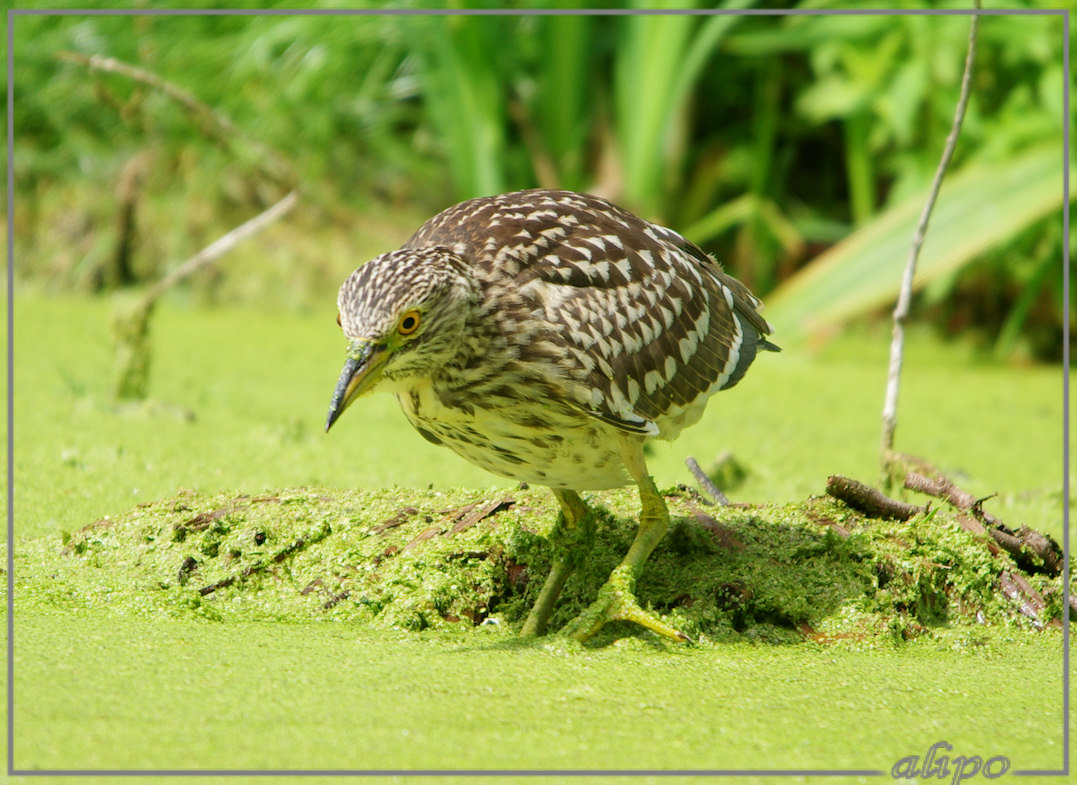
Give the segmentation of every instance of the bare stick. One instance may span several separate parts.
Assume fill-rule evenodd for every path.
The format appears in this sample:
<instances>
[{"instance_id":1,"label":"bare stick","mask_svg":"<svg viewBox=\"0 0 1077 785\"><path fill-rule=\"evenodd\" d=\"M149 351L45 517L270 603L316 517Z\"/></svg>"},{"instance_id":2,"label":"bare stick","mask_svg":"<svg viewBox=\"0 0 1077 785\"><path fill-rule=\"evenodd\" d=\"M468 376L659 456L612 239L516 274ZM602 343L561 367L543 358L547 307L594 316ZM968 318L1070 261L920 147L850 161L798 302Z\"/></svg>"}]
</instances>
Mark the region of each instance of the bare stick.
<instances>
[{"instance_id":1,"label":"bare stick","mask_svg":"<svg viewBox=\"0 0 1077 785\"><path fill-rule=\"evenodd\" d=\"M185 261L148 290L144 298L145 306L151 306L162 293L184 279L213 262L236 246L240 242L258 232L291 210L297 202L298 198L296 191L290 191L287 195L258 215L233 229Z\"/></svg>"},{"instance_id":2,"label":"bare stick","mask_svg":"<svg viewBox=\"0 0 1077 785\"><path fill-rule=\"evenodd\" d=\"M1046 604L1041 594L1019 573L1004 571L999 575L999 586L1004 596L1017 604L1019 612L1029 618L1035 629L1043 629L1045 625L1043 619L1043 615L1046 609Z\"/></svg>"},{"instance_id":3,"label":"bare stick","mask_svg":"<svg viewBox=\"0 0 1077 785\"><path fill-rule=\"evenodd\" d=\"M915 515L925 512L927 508L914 506L891 498L876 489L850 478L839 475L833 475L828 478L826 489L827 494L844 502L850 506L873 517L901 520L907 520Z\"/></svg>"},{"instance_id":4,"label":"bare stick","mask_svg":"<svg viewBox=\"0 0 1077 785\"><path fill-rule=\"evenodd\" d=\"M904 482L906 488L944 500L958 509L971 514L986 527L986 531L998 545L1009 553L1018 565L1028 572L1041 572L1051 575L1057 575L1062 571L1063 550L1052 537L1022 525L1016 530L1010 528L993 515L983 510L982 503L987 499L978 499L955 485L950 479L940 474L933 478L910 472Z\"/></svg>"},{"instance_id":5,"label":"bare stick","mask_svg":"<svg viewBox=\"0 0 1077 785\"><path fill-rule=\"evenodd\" d=\"M712 497L717 504L721 506L728 506L731 504L729 499L705 473L693 457L689 457L685 460L686 465L698 481L705 492Z\"/></svg>"},{"instance_id":6,"label":"bare stick","mask_svg":"<svg viewBox=\"0 0 1077 785\"><path fill-rule=\"evenodd\" d=\"M967 512L974 512L985 524L998 527L1002 522L982 509L982 502L987 499L978 499L958 487L948 478L939 473L933 478L913 472L906 474L904 482L905 488L936 497L948 502L955 507Z\"/></svg>"},{"instance_id":7,"label":"bare stick","mask_svg":"<svg viewBox=\"0 0 1077 785\"><path fill-rule=\"evenodd\" d=\"M149 71L109 57L83 55L78 53L64 51L56 54L57 58L103 72L119 74L158 90L181 105L202 122L204 132L210 133L229 144L239 139L251 148L253 155L249 156L257 167L273 181L290 188L294 187L297 179L292 168L279 154L248 136L228 118L201 101L192 93Z\"/></svg>"},{"instance_id":8,"label":"bare stick","mask_svg":"<svg viewBox=\"0 0 1077 785\"><path fill-rule=\"evenodd\" d=\"M116 348L113 387L113 397L118 400L144 400L147 394L150 360L149 322L156 301L166 290L216 260L244 239L261 230L293 208L298 200L296 192L291 190L285 197L257 216L232 230L178 266L140 297L119 307L113 314L113 329Z\"/></svg>"},{"instance_id":9,"label":"bare stick","mask_svg":"<svg viewBox=\"0 0 1077 785\"><path fill-rule=\"evenodd\" d=\"M157 300L166 290L217 260L244 239L260 231L292 209L297 202L297 177L293 168L280 154L248 136L230 119L198 99L194 94L149 71L112 58L60 51L57 58L98 71L118 74L158 91L183 107L204 135L225 147L270 180L289 189L284 197L255 217L232 230L181 264L148 289L142 297L124 306L114 314L113 327L116 343L114 397L119 400L137 400L146 398L150 357L149 328L150 315Z\"/></svg>"},{"instance_id":10,"label":"bare stick","mask_svg":"<svg viewBox=\"0 0 1077 785\"><path fill-rule=\"evenodd\" d=\"M881 447L881 461L885 475L890 463L890 456L893 449L898 393L903 357L904 324L907 319L918 258L932 211L946 171L953 155L966 110L971 90L971 83L979 23L979 14L973 14L959 100L956 108L954 120L925 205L915 230L899 293L898 301L893 313L893 329L887 385L883 411L883 429ZM981 8L980 0L973 0L976 11Z\"/></svg>"},{"instance_id":11,"label":"bare stick","mask_svg":"<svg viewBox=\"0 0 1077 785\"><path fill-rule=\"evenodd\" d=\"M57 58L96 70L122 75L160 91L181 105L205 124L212 127L213 134L229 143L241 140L255 151L259 168L272 179L294 185L295 177L289 165L275 152L248 136L228 118L201 101L192 93L145 69L108 57L88 56L72 52L59 52ZM144 299L145 307L150 306L165 290L214 261L244 239L259 231L292 209L297 201L296 190L292 190L279 201L255 217L232 230L183 263L150 289Z\"/></svg>"},{"instance_id":12,"label":"bare stick","mask_svg":"<svg viewBox=\"0 0 1077 785\"><path fill-rule=\"evenodd\" d=\"M119 74L157 89L185 107L192 113L208 119L222 131L230 136L242 133L230 120L199 100L190 92L149 71L112 58L95 55L89 56L73 52L63 51L56 54L58 59L84 66L94 70Z\"/></svg>"}]
</instances>

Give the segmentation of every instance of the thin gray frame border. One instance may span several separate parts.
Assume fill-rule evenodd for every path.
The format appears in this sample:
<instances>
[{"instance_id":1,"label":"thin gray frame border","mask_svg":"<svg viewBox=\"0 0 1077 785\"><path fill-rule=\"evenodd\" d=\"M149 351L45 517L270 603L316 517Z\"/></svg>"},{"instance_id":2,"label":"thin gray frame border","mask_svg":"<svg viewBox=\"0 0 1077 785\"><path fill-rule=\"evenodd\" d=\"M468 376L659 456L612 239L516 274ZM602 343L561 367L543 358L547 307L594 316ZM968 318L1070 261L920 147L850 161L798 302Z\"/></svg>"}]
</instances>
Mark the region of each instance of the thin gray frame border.
<instances>
[{"instance_id":1,"label":"thin gray frame border","mask_svg":"<svg viewBox=\"0 0 1077 785\"><path fill-rule=\"evenodd\" d=\"M93 769L85 770L49 769L33 770L15 769L15 548L15 425L14 386L15 342L14 239L15 77L15 16L570 16L1047 16L1062 16L1062 73L1069 74L1069 9L1060 9L688 9L340 9L205 9L8 9L8 147L8 303L8 491L8 666L6 670L8 759L5 764L10 776L477 776L883 776L890 773L881 769L702 769L656 770L634 769L488 769L466 770L413 769L303 769L287 770L207 769ZM1062 769L1015 770L1014 776L1067 776L1069 765L1069 330L1062 330L1062 592ZM1062 175L1062 246L1063 324L1069 324L1069 105L1069 79L1063 80Z\"/></svg>"}]
</instances>

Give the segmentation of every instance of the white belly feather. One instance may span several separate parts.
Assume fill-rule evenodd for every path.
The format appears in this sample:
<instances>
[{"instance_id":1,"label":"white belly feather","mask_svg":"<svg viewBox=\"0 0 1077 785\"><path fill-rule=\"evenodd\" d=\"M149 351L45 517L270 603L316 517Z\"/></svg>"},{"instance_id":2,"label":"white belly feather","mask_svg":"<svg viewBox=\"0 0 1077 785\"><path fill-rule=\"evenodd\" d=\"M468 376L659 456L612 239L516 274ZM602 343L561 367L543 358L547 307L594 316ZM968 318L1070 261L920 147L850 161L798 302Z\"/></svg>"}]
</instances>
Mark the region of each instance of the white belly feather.
<instances>
[{"instance_id":1,"label":"white belly feather","mask_svg":"<svg viewBox=\"0 0 1077 785\"><path fill-rule=\"evenodd\" d=\"M520 424L518 408L475 407L469 412L445 406L429 384L423 384L395 394L410 422L428 439L442 443L470 462L496 474L516 480L562 489L597 490L624 486L632 482L622 462L617 429L565 404L533 405L525 412L532 422L527 425ZM543 421L543 428L534 427L535 421Z\"/></svg>"}]
</instances>

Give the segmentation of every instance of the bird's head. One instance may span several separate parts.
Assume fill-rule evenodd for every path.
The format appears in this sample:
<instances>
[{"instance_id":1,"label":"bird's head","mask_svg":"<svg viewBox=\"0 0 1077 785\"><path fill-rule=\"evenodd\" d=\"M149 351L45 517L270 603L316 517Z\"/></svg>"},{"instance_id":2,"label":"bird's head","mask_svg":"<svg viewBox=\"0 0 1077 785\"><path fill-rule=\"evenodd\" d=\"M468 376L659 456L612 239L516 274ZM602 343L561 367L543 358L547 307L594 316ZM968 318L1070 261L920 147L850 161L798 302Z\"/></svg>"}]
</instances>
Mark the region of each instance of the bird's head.
<instances>
[{"instance_id":1,"label":"bird's head","mask_svg":"<svg viewBox=\"0 0 1077 785\"><path fill-rule=\"evenodd\" d=\"M338 296L338 323L349 342L347 359L334 392L326 424L327 431L354 399L376 387L397 388L433 374L461 351L464 326L478 298L478 287L463 260L447 248L435 248L405 249L382 254L357 269L341 286Z\"/></svg>"}]
</instances>

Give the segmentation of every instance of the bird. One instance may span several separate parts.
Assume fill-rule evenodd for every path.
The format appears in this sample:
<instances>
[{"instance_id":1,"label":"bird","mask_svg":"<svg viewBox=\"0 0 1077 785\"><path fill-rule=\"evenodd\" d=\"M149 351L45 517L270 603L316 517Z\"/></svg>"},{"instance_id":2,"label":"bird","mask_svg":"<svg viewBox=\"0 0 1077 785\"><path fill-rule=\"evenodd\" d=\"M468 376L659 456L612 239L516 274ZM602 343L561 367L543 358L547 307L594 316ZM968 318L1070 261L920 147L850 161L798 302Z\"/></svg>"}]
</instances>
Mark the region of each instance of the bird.
<instances>
[{"instance_id":1,"label":"bird","mask_svg":"<svg viewBox=\"0 0 1077 785\"><path fill-rule=\"evenodd\" d=\"M640 500L640 520L634 542L591 604L560 632L584 642L612 620L628 620L669 639L686 642L687 636L638 603L634 589L642 567L669 527L669 511L646 466L644 444L653 439L671 440L701 418L709 397L740 382L759 351L780 351L767 339L773 329L761 314L762 302L709 255L677 232L646 220L597 196L564 190L532 189L465 200L431 217L398 249L379 255L357 268L339 288L337 322L347 340L347 357L330 401L326 432L355 400L374 389L395 395L407 419L424 438L499 476L550 488L562 508L557 525L576 532L593 514L579 493L636 484ZM569 553L555 561L520 631L523 636L544 634L561 590L581 555Z\"/></svg>"}]
</instances>

